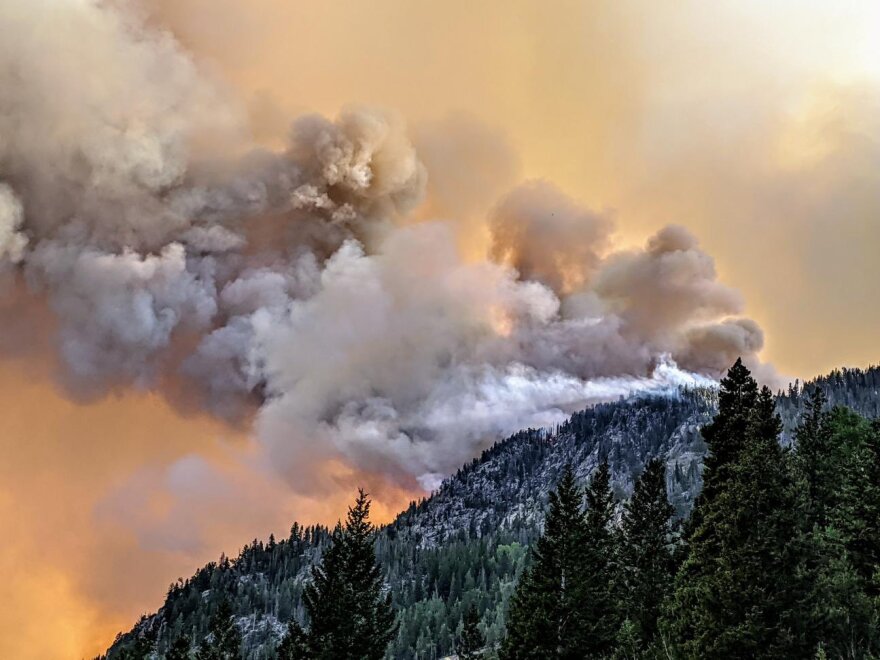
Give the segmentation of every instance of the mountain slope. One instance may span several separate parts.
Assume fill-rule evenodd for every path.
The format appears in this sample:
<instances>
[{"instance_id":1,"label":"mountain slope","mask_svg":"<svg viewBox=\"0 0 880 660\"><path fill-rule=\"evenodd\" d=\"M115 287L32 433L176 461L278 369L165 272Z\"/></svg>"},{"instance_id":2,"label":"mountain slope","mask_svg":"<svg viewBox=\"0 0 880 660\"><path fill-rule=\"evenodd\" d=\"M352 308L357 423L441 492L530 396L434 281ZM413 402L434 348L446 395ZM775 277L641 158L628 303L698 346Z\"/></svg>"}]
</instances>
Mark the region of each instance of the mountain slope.
<instances>
[{"instance_id":1,"label":"mountain slope","mask_svg":"<svg viewBox=\"0 0 880 660\"><path fill-rule=\"evenodd\" d=\"M616 494L623 499L631 492L633 480L652 457L661 456L667 460L667 488L679 514L686 514L699 490L705 445L698 430L715 412L715 396L712 390L698 389L646 396L597 405L578 413L554 430L525 430L493 446L447 481L430 497L412 505L379 533L376 550L400 617L400 631L388 654L396 658L436 658L449 653L466 608L475 602L490 644L502 635L505 608L517 575L526 561L526 549L539 532L548 493L566 464L571 464L580 480L585 480L602 460L610 462ZM156 614L143 618L131 632L121 636L107 654L115 659L140 636L154 636L159 654L178 633L198 643L206 632L208 619L224 596L231 600L244 636L247 659L272 658L274 646L289 618L304 619L301 594L311 566L328 542L328 530L321 527L301 528L295 524L288 540L251 543L234 562L224 558L199 570L190 580L172 585L165 603ZM805 400L804 393L818 385L824 389L832 405L847 405L870 418L880 415L880 369L836 371L802 388L795 385L776 399L785 425L784 442L788 442Z\"/></svg>"}]
</instances>

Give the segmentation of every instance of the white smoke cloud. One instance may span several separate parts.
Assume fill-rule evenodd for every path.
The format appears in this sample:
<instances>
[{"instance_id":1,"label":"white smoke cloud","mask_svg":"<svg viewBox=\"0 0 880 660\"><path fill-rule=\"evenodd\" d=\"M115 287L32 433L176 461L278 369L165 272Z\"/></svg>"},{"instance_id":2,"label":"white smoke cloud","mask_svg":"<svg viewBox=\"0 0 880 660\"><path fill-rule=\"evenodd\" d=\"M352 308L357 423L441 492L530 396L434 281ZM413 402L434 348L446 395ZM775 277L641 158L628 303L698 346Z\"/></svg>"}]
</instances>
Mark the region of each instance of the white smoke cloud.
<instances>
[{"instance_id":1,"label":"white smoke cloud","mask_svg":"<svg viewBox=\"0 0 880 660\"><path fill-rule=\"evenodd\" d=\"M172 333L177 329L197 331L207 328L216 311L216 300L210 271L198 273L187 270L185 249L180 243L170 243L157 255L140 255L128 249L119 254L109 254L74 245L43 241L28 255L27 273L35 288L48 288L52 307L63 321L60 340L62 353L72 375L80 386L108 380L138 381L154 371L157 352L169 344Z\"/></svg>"},{"instance_id":2,"label":"white smoke cloud","mask_svg":"<svg viewBox=\"0 0 880 660\"><path fill-rule=\"evenodd\" d=\"M17 263L21 261L28 241L27 237L19 231L23 223L24 215L22 205L12 190L8 185L0 183L0 265L5 261L13 263Z\"/></svg>"},{"instance_id":3,"label":"white smoke cloud","mask_svg":"<svg viewBox=\"0 0 880 660\"><path fill-rule=\"evenodd\" d=\"M62 382L79 398L129 386L158 389L180 407L197 406L234 423L252 420L272 466L299 488L316 488L315 460L341 460L362 469L431 485L495 439L524 426L549 426L586 403L702 379L672 367L666 357L697 373L715 377L740 353L757 365L763 336L755 323L739 317L743 302L717 279L712 260L683 227L666 227L639 250L613 252L610 214L587 209L548 183L525 183L502 198L485 221L492 240L489 259L463 260L457 239L473 230L459 222L416 222L426 194L436 209L477 217L517 169L497 166L509 156L502 138L463 120L423 126L419 138L437 175L434 186L400 116L375 109L349 108L335 121L312 115L293 122L287 148L274 152L248 146L242 114L217 84L204 76L170 35L150 30L124 6L83 1L11 0L0 7L5 39L0 39L0 181L0 228L0 261L22 274L32 297L45 300L57 319Z\"/></svg>"}]
</instances>

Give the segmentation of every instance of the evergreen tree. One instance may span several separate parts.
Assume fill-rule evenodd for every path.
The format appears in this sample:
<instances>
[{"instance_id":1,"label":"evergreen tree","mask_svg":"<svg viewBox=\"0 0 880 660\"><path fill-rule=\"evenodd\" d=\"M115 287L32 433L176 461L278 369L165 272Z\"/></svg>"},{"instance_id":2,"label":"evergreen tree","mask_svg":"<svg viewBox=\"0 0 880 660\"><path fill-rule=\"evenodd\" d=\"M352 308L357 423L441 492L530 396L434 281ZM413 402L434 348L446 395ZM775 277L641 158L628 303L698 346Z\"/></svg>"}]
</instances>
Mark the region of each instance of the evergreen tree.
<instances>
[{"instance_id":1,"label":"evergreen tree","mask_svg":"<svg viewBox=\"0 0 880 660\"><path fill-rule=\"evenodd\" d=\"M846 457L848 477L839 486L839 497L830 522L843 533L854 569L863 581L867 593L880 604L880 418L869 424L850 410L833 410L831 417L832 433L847 433L850 447Z\"/></svg>"},{"instance_id":2,"label":"evergreen tree","mask_svg":"<svg viewBox=\"0 0 880 660\"><path fill-rule=\"evenodd\" d=\"M190 660L190 653L191 649L189 640L181 634L180 636L176 637L169 647L164 660Z\"/></svg>"},{"instance_id":3,"label":"evergreen tree","mask_svg":"<svg viewBox=\"0 0 880 660\"><path fill-rule=\"evenodd\" d=\"M554 492L549 494L549 509L545 520L544 533L534 546L531 565L522 576L510 604L507 622L507 633L501 649L501 657L507 660L521 659L582 658L580 636L585 628L581 598L583 594L582 580L584 576L584 547L587 537L586 523L582 509L582 493L576 484L571 467L566 467Z\"/></svg>"},{"instance_id":4,"label":"evergreen tree","mask_svg":"<svg viewBox=\"0 0 880 660\"><path fill-rule=\"evenodd\" d=\"M709 448L709 452L704 460L703 485L694 513L699 516L729 479L732 467L736 462L745 443L746 433L758 395L757 384L741 360L739 358L721 381L718 396L719 411L711 422L702 429L701 433Z\"/></svg>"},{"instance_id":5,"label":"evergreen tree","mask_svg":"<svg viewBox=\"0 0 880 660\"><path fill-rule=\"evenodd\" d=\"M793 462L795 474L801 488L804 507L804 523L807 528L811 528L815 525L823 526L827 521L827 511L834 506L833 499L835 490L840 486L839 462L835 445L830 432L830 415L825 410L826 398L821 388L816 387L811 395L803 418L795 433L796 449Z\"/></svg>"},{"instance_id":6,"label":"evergreen tree","mask_svg":"<svg viewBox=\"0 0 880 660\"><path fill-rule=\"evenodd\" d=\"M122 649L120 653L113 655L113 660L148 660L152 655L155 645L155 640L153 635L148 633L139 634L132 645Z\"/></svg>"},{"instance_id":7,"label":"evergreen tree","mask_svg":"<svg viewBox=\"0 0 880 660\"><path fill-rule=\"evenodd\" d=\"M286 633L276 651L278 660L309 660L308 636L297 622L294 620L289 622Z\"/></svg>"},{"instance_id":8,"label":"evergreen tree","mask_svg":"<svg viewBox=\"0 0 880 660\"><path fill-rule=\"evenodd\" d=\"M317 660L381 660L396 630L394 611L391 606L390 594L383 595L383 584L380 570L376 562L373 540L375 529L369 521L370 500L363 490L359 490L355 505L349 508L345 526L338 525L320 564L312 569L312 583L306 587L303 599L310 622L309 633L302 633L294 626L282 643L285 653L294 658L305 656Z\"/></svg>"},{"instance_id":9,"label":"evergreen tree","mask_svg":"<svg viewBox=\"0 0 880 660\"><path fill-rule=\"evenodd\" d=\"M804 527L804 541L808 550L805 572L811 584L809 630L811 639L834 657L854 657L869 650L878 650L877 613L871 601L877 554L864 555L872 518L876 529L878 506L877 489L877 456L871 449L874 434L869 422L847 409L837 407L827 412L821 411L825 400L821 392L814 393L806 415L797 432L797 447L794 461L799 479L803 503L802 523Z\"/></svg>"},{"instance_id":10,"label":"evergreen tree","mask_svg":"<svg viewBox=\"0 0 880 660\"><path fill-rule=\"evenodd\" d=\"M209 634L197 652L197 660L239 660L241 653L241 635L236 625L231 606L228 600L224 598L211 618L209 628Z\"/></svg>"},{"instance_id":11,"label":"evergreen tree","mask_svg":"<svg viewBox=\"0 0 880 660\"><path fill-rule=\"evenodd\" d=\"M614 651L611 656L611 660L634 660L639 658L646 657L643 644L639 634L637 625L627 618L622 623L617 634Z\"/></svg>"},{"instance_id":12,"label":"evergreen tree","mask_svg":"<svg viewBox=\"0 0 880 660\"><path fill-rule=\"evenodd\" d=\"M636 482L632 497L624 506L621 529L619 580L622 609L627 621L634 626L634 631L627 633L629 639L634 635L647 647L655 638L663 599L670 593L674 572L674 565L671 542L671 522L674 510L668 500L666 485L666 467L662 459L653 459Z\"/></svg>"},{"instance_id":13,"label":"evergreen tree","mask_svg":"<svg viewBox=\"0 0 880 660\"><path fill-rule=\"evenodd\" d=\"M466 611L463 621L463 626L461 635L456 646L457 654L460 660L474 660L480 657L485 646L485 640L483 635L479 628L480 617L476 605L472 604Z\"/></svg>"},{"instance_id":14,"label":"evergreen tree","mask_svg":"<svg viewBox=\"0 0 880 660\"><path fill-rule=\"evenodd\" d=\"M610 469L607 462L602 462L593 475L586 492L586 524L583 557L576 583L579 602L578 618L582 626L575 635L582 657L604 657L613 649L620 624L619 611L615 587L618 583L616 555L617 551L612 521L614 514L614 501L610 478Z\"/></svg>"},{"instance_id":15,"label":"evergreen tree","mask_svg":"<svg viewBox=\"0 0 880 660\"><path fill-rule=\"evenodd\" d=\"M801 606L806 594L800 579L802 560L798 538L797 502L788 464L778 440L782 425L775 411L774 398L767 387L752 398L756 386L739 360L722 382L721 405L707 438L713 457L718 447L721 456L715 456L705 478L712 494L698 501L699 515L689 542L688 556L675 579L675 588L664 626L680 655L687 658L758 658L803 657L808 653L802 627L807 618Z\"/></svg>"},{"instance_id":16,"label":"evergreen tree","mask_svg":"<svg viewBox=\"0 0 880 660\"><path fill-rule=\"evenodd\" d=\"M844 538L833 526L820 528L816 527L807 534L810 561L808 571L811 589L808 596L809 612L809 622L808 635L812 645L840 658L867 658L878 651L878 619L875 605L865 590L865 585L855 570L848 554Z\"/></svg>"}]
</instances>

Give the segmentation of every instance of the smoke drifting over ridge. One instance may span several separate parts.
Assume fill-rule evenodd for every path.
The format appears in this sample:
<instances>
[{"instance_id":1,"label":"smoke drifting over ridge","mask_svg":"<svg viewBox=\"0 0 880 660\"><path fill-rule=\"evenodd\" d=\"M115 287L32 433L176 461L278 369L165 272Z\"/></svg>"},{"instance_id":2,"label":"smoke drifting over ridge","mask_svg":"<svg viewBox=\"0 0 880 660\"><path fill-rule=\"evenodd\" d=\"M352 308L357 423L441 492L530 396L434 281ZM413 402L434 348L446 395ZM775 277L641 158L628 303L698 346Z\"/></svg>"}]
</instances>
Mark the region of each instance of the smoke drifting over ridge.
<instances>
[{"instance_id":1,"label":"smoke drifting over ridge","mask_svg":"<svg viewBox=\"0 0 880 660\"><path fill-rule=\"evenodd\" d=\"M491 250L488 259L464 259L458 246L459 233L471 230L455 220L415 222L432 180L400 117L379 109L351 108L334 120L309 115L293 122L287 147L273 151L250 145L244 112L220 84L205 76L167 33L148 29L130 9L91 3L11 0L0 7L0 22L9 29L0 46L0 275L19 300L22 289L46 302L56 318L60 382L76 399L99 397L119 387L157 388L179 406L198 406L233 423L254 423L267 460L297 488L318 491L313 462L331 459L429 487L493 439L523 426L553 424L568 411L593 400L715 376L740 354L759 367L762 331L742 315L743 300L717 279L712 259L683 227L667 226L636 250L614 250L612 215L583 207L547 182L526 182L497 200L479 200L481 190L468 187L462 209L489 207ZM439 181L455 181L470 163L447 152L433 158ZM442 122L421 142L445 145Z\"/></svg>"}]
</instances>

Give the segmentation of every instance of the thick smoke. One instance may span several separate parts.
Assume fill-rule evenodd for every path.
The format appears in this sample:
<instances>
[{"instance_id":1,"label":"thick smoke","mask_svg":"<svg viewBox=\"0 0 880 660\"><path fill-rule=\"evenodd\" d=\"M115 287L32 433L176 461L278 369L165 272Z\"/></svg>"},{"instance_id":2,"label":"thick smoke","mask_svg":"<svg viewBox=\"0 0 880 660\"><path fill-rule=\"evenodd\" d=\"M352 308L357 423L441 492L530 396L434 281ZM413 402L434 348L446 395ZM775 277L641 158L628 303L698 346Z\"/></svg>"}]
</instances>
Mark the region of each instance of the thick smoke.
<instances>
[{"instance_id":1,"label":"thick smoke","mask_svg":"<svg viewBox=\"0 0 880 660\"><path fill-rule=\"evenodd\" d=\"M495 168L494 155L505 153L495 137L469 151L467 139L445 145L424 132L419 137L438 173L436 189L399 116L374 109L347 109L334 121L311 115L292 122L288 146L275 152L249 147L243 115L218 84L205 77L168 34L148 30L131 12L88 1L11 0L0 7L7 38L0 42L0 275L34 299L45 300L57 319L61 381L73 397L95 397L120 387L156 388L180 406L197 406L233 422L255 421L269 461L298 487L315 489L313 462L343 460L353 466L430 486L497 437L521 427L551 425L586 403L637 391L708 382L740 354L756 364L763 337L755 322L740 318L742 300L717 280L712 260L684 228L667 226L636 251L613 251L613 222L609 214L585 208L545 182L524 183L502 198L486 220L492 243L488 259L468 260L461 257L462 222L416 222L425 196L439 207L476 215L493 187L517 168L468 179L468 153L495 154L476 169ZM458 123L453 132L481 136L469 123ZM460 205L450 201L461 184Z\"/></svg>"},{"instance_id":2,"label":"thick smoke","mask_svg":"<svg viewBox=\"0 0 880 660\"><path fill-rule=\"evenodd\" d=\"M19 231L24 220L24 211L21 207L21 203L12 191L10 187L5 184L0 184L0 273L10 264L16 264L21 261L28 241L27 237Z\"/></svg>"},{"instance_id":3,"label":"thick smoke","mask_svg":"<svg viewBox=\"0 0 880 660\"><path fill-rule=\"evenodd\" d=\"M608 247L613 225L610 218L577 205L551 184L543 182L535 182L521 187L504 197L491 218L492 242L491 256L496 260L508 262L515 267L523 278L542 282L558 293L563 293L578 289L588 282Z\"/></svg>"}]
</instances>

